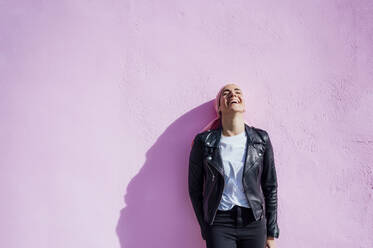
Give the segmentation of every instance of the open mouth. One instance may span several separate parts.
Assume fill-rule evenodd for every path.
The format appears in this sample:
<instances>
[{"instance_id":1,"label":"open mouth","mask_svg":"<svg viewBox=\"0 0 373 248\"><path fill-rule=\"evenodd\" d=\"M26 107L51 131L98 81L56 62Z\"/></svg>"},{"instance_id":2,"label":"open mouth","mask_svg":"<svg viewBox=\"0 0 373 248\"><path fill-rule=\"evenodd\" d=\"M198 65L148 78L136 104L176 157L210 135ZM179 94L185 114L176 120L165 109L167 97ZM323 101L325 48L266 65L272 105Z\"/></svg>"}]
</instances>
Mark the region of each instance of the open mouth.
<instances>
[{"instance_id":1,"label":"open mouth","mask_svg":"<svg viewBox=\"0 0 373 248\"><path fill-rule=\"evenodd\" d=\"M238 101L236 100L232 100L234 101L229 102L229 105L236 104L238 104Z\"/></svg>"}]
</instances>

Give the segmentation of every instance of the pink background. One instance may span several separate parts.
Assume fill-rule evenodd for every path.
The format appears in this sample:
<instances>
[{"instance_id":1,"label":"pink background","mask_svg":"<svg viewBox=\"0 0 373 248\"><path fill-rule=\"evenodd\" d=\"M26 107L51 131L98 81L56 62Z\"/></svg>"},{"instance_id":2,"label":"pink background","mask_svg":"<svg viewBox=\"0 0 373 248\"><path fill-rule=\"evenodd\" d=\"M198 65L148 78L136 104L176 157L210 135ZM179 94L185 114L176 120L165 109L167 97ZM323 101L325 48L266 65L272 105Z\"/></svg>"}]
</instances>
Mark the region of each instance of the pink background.
<instances>
[{"instance_id":1,"label":"pink background","mask_svg":"<svg viewBox=\"0 0 373 248\"><path fill-rule=\"evenodd\" d=\"M187 194L187 163L192 137L214 117L212 101L220 87L227 82L235 82L243 87L246 95L247 124L268 130L273 143L278 174L279 218L280 238L276 240L278 248L352 248L373 248L373 45L373 4L370 0L245 1L144 1L83 1L9 1L0 2L0 197L0 248L59 248L124 248L205 247Z\"/></svg>"}]
</instances>

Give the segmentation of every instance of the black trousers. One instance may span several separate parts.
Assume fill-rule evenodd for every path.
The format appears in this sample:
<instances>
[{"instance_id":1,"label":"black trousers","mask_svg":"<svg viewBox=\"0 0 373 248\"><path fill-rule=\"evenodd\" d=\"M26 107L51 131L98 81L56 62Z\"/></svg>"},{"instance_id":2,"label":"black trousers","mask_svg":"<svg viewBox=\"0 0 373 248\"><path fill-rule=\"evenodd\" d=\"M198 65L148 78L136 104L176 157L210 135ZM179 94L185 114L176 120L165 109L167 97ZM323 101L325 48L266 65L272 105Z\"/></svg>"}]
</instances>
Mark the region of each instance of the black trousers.
<instances>
[{"instance_id":1,"label":"black trousers","mask_svg":"<svg viewBox=\"0 0 373 248\"><path fill-rule=\"evenodd\" d=\"M264 248L265 246L267 236L266 233L266 219L264 216L261 220L255 221L253 214L251 209L242 207L235 205L230 211L217 211L216 216L212 225L208 225L206 235L206 244L207 248Z\"/></svg>"}]
</instances>

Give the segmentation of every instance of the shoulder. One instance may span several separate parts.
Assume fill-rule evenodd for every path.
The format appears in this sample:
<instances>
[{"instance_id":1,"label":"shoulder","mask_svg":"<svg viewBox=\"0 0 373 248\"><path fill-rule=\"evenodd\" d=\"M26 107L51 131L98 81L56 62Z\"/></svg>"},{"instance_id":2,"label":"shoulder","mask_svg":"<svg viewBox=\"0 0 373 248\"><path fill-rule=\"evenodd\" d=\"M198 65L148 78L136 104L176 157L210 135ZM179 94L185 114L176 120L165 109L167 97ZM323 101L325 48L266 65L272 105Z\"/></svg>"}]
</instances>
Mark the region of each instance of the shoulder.
<instances>
[{"instance_id":1,"label":"shoulder","mask_svg":"<svg viewBox=\"0 0 373 248\"><path fill-rule=\"evenodd\" d=\"M258 133L260 133L258 134L265 136L263 135L268 135L268 132L265 130L264 129L252 126L253 129Z\"/></svg>"},{"instance_id":2,"label":"shoulder","mask_svg":"<svg viewBox=\"0 0 373 248\"><path fill-rule=\"evenodd\" d=\"M207 130L196 134L194 138L194 141L199 141L197 142L205 141L208 136L215 130L213 129L209 129Z\"/></svg>"},{"instance_id":3,"label":"shoulder","mask_svg":"<svg viewBox=\"0 0 373 248\"><path fill-rule=\"evenodd\" d=\"M268 132L264 129L252 126L253 129L261 138L263 140L266 142L268 141L269 137L269 136Z\"/></svg>"}]
</instances>

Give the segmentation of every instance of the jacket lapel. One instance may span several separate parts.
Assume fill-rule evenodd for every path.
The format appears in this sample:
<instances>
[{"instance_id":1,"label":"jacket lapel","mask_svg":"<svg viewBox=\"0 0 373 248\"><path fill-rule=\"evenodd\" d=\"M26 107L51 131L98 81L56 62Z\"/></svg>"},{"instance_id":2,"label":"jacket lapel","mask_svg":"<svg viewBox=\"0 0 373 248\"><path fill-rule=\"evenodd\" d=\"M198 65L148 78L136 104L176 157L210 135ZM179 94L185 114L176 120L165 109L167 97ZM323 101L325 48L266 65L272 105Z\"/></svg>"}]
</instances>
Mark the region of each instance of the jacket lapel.
<instances>
[{"instance_id":1,"label":"jacket lapel","mask_svg":"<svg viewBox=\"0 0 373 248\"><path fill-rule=\"evenodd\" d=\"M211 164L219 171L224 175L224 169L220 152L219 146L221 135L222 127L211 130L207 135L205 142L205 146L207 147L210 157L209 162ZM254 127L248 126L245 122L245 130L247 137L246 143L245 166L245 173L253 166L260 155L260 151L256 148L255 144L263 143L261 138L253 128Z\"/></svg>"},{"instance_id":2,"label":"jacket lapel","mask_svg":"<svg viewBox=\"0 0 373 248\"><path fill-rule=\"evenodd\" d=\"M219 147L219 143L220 141L222 128L220 126L219 128L211 130L207 135L205 144L208 148L209 158L210 156L209 163L212 165L223 175L224 175L224 169L222 161Z\"/></svg>"},{"instance_id":3,"label":"jacket lapel","mask_svg":"<svg viewBox=\"0 0 373 248\"><path fill-rule=\"evenodd\" d=\"M245 173L253 167L260 156L263 156L264 150L264 141L259 134L255 131L253 127L250 127L246 125L246 131L248 139L247 141L246 152L246 160Z\"/></svg>"}]
</instances>

